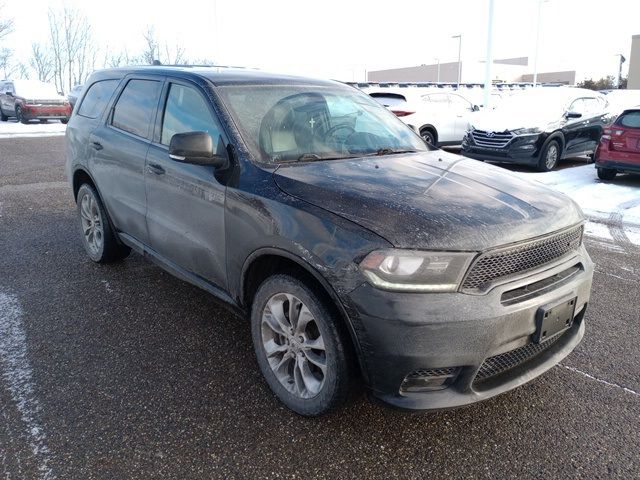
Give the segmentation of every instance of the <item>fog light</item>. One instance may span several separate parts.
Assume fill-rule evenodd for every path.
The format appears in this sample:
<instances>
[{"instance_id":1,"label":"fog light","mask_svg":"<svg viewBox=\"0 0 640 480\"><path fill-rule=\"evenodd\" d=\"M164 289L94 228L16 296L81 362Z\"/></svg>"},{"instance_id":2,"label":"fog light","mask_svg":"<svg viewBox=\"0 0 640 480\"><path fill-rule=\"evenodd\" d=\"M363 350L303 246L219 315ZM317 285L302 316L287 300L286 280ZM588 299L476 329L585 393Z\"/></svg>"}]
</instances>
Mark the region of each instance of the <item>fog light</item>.
<instances>
[{"instance_id":1,"label":"fog light","mask_svg":"<svg viewBox=\"0 0 640 480\"><path fill-rule=\"evenodd\" d=\"M446 388L454 382L460 371L460 367L448 367L446 368L436 368L415 370L405 377L400 388L401 393L423 392L428 391L441 390Z\"/></svg>"}]
</instances>

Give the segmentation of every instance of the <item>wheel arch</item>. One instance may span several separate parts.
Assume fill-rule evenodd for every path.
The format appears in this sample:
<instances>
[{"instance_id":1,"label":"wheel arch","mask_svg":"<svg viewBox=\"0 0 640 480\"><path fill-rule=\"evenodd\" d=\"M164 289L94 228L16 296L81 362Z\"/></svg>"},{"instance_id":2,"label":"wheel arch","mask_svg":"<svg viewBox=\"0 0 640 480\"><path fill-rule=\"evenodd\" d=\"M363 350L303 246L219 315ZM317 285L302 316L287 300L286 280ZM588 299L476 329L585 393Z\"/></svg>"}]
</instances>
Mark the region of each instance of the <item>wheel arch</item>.
<instances>
[{"instance_id":1,"label":"wheel arch","mask_svg":"<svg viewBox=\"0 0 640 480\"><path fill-rule=\"evenodd\" d=\"M540 153L542 156L542 153L547 146L552 140L556 140L559 144L560 151L559 155L559 159L563 158L564 153L566 144L564 136L562 132L558 130L550 134L543 144Z\"/></svg>"},{"instance_id":2,"label":"wheel arch","mask_svg":"<svg viewBox=\"0 0 640 480\"><path fill-rule=\"evenodd\" d=\"M241 308L250 314L252 300L261 283L270 276L279 273L289 274L318 288L329 308L333 309L343 324L338 326L347 330L350 340L351 346L355 355L359 372L367 381L367 371L363 362L363 356L361 352L361 346L350 318L341 300L329 282L311 265L303 259L285 250L273 247L266 247L254 251L246 260L241 271L239 296Z\"/></svg>"}]
</instances>

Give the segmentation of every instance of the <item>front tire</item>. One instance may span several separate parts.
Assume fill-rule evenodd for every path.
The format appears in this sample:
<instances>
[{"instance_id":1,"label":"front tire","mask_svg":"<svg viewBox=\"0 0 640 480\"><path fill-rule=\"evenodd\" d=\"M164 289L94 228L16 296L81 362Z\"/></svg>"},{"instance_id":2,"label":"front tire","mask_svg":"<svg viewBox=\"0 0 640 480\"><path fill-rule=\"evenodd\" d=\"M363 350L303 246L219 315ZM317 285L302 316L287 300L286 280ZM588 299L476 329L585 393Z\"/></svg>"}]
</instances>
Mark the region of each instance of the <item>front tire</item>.
<instances>
[{"instance_id":1,"label":"front tire","mask_svg":"<svg viewBox=\"0 0 640 480\"><path fill-rule=\"evenodd\" d=\"M90 184L83 184L78 191L77 200L77 209L81 232L83 245L89 257L96 263L108 263L120 260L128 256L130 252L130 248L119 243L112 229L105 209L95 189Z\"/></svg>"},{"instance_id":2,"label":"front tire","mask_svg":"<svg viewBox=\"0 0 640 480\"><path fill-rule=\"evenodd\" d=\"M316 290L293 276L279 274L266 279L257 291L253 301L251 313L251 326L254 348L259 366L267 383L277 398L289 408L300 415L315 416L325 414L344 403L350 390L350 366L347 353L348 342L339 329L339 317L324 302Z\"/></svg>"},{"instance_id":3,"label":"front tire","mask_svg":"<svg viewBox=\"0 0 640 480\"><path fill-rule=\"evenodd\" d=\"M553 170L557 165L560 158L561 152L559 142L556 140L552 140L547 143L542 152L538 161L537 169L542 172L548 172Z\"/></svg>"},{"instance_id":4,"label":"front tire","mask_svg":"<svg viewBox=\"0 0 640 480\"><path fill-rule=\"evenodd\" d=\"M23 114L22 109L20 106L16 106L15 110L16 116L17 121L24 124L28 124L28 119L24 118Z\"/></svg>"},{"instance_id":5,"label":"front tire","mask_svg":"<svg viewBox=\"0 0 640 480\"><path fill-rule=\"evenodd\" d=\"M607 181L613 180L616 176L618 172L614 169L609 169L605 168L597 167L597 174L599 179Z\"/></svg>"}]
</instances>

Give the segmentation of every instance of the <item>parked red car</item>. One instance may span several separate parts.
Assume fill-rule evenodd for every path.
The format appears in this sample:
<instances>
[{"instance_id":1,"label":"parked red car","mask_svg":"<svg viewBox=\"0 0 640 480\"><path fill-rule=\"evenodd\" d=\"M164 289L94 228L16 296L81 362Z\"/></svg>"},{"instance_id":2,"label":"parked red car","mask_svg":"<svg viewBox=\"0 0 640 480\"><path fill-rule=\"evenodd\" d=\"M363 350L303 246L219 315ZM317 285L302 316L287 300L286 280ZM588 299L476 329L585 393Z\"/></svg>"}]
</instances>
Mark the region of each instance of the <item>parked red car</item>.
<instances>
[{"instance_id":1,"label":"parked red car","mask_svg":"<svg viewBox=\"0 0 640 480\"><path fill-rule=\"evenodd\" d=\"M31 80L0 81L0 120L5 121L10 117L15 117L19 122L27 123L31 120L46 121L50 119L58 119L63 123L67 123L71 115L72 107L67 99L58 94L54 85Z\"/></svg>"},{"instance_id":2,"label":"parked red car","mask_svg":"<svg viewBox=\"0 0 640 480\"><path fill-rule=\"evenodd\" d=\"M598 177L603 180L613 180L617 173L627 172L640 173L640 106L624 111L611 126L605 128L594 156Z\"/></svg>"}]
</instances>

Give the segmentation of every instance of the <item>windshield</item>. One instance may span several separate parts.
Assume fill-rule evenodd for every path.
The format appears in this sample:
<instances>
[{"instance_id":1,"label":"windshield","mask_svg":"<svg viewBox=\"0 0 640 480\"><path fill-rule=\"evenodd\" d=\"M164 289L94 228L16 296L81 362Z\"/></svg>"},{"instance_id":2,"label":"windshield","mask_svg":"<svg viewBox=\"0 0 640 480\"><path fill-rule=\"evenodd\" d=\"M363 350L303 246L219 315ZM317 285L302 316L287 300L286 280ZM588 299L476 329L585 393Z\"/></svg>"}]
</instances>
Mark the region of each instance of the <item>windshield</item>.
<instances>
[{"instance_id":1,"label":"windshield","mask_svg":"<svg viewBox=\"0 0 640 480\"><path fill-rule=\"evenodd\" d=\"M18 80L14 82L16 94L22 97L27 98L50 99L58 98L59 96L54 85L32 80Z\"/></svg>"},{"instance_id":2,"label":"windshield","mask_svg":"<svg viewBox=\"0 0 640 480\"><path fill-rule=\"evenodd\" d=\"M256 158L264 162L276 163L295 160L304 161L334 159L410 151L428 151L429 149L415 133L385 108L364 94L351 88L312 86L261 86L222 86L219 91L228 107L245 141Z\"/></svg>"}]
</instances>

